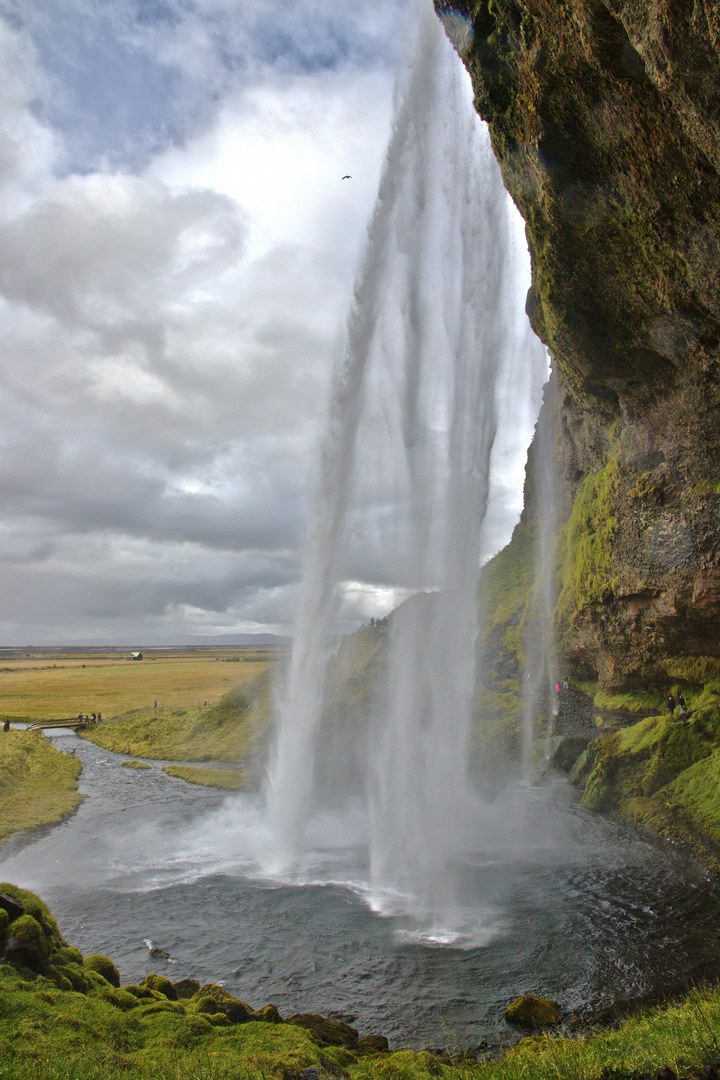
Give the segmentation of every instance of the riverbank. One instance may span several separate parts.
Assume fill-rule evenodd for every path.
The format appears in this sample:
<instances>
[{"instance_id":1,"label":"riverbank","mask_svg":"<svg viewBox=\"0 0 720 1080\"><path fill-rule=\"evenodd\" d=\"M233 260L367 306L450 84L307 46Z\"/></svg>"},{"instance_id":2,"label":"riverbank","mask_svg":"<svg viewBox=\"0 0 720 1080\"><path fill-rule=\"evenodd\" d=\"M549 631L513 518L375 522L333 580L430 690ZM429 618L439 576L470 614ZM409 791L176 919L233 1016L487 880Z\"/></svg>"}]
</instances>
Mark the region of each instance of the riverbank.
<instances>
[{"instance_id":1,"label":"riverbank","mask_svg":"<svg viewBox=\"0 0 720 1080\"><path fill-rule=\"evenodd\" d=\"M0 1068L4 1077L20 1080L118 1080L132 1074L134 1080L173 1080L191 1076L209 1080L323 1080L332 1076L355 1080L407 1080L442 1076L450 1080L543 1080L550 1075L575 1080L613 1078L717 1076L710 1070L720 1057L716 1036L720 1033L720 991L708 988L695 990L680 1004L640 1011L611 1030L582 1030L568 1026L526 1038L492 1061L456 1046L430 1051L389 1050L381 1034L357 1032L348 1022L301 1012L282 1018L271 1002L257 1009L227 993L221 986L149 974L142 984L121 986L117 969L110 958L97 954L85 956L67 943L46 905L34 895L6 882L0 885L0 943L6 959L0 966L3 1008L0 1012Z\"/></svg>"},{"instance_id":2,"label":"riverbank","mask_svg":"<svg viewBox=\"0 0 720 1080\"><path fill-rule=\"evenodd\" d=\"M243 786L251 786L260 773L269 730L270 708L270 679L268 671L235 686L213 705L196 707L156 708L137 712L125 717L87 729L81 736L107 750L137 758L183 762L198 762L209 761L243 765ZM209 769L204 779L195 778L193 782L213 783ZM225 783L217 776L218 786L239 786Z\"/></svg>"},{"instance_id":3,"label":"riverbank","mask_svg":"<svg viewBox=\"0 0 720 1080\"><path fill-rule=\"evenodd\" d=\"M78 792L78 779L82 771L82 764L74 755L62 753L46 741L41 732L11 731L0 732L0 841L14 835L59 822L75 811L83 799Z\"/></svg>"}]
</instances>

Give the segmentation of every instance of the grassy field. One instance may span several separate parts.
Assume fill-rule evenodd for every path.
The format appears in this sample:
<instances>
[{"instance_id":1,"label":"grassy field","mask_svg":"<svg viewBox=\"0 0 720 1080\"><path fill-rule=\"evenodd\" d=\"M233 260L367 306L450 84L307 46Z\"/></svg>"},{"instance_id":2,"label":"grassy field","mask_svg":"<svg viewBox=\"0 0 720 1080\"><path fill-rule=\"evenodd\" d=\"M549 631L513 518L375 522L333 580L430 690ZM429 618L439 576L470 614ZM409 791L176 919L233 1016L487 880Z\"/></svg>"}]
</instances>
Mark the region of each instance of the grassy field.
<instances>
[{"instance_id":1,"label":"grassy field","mask_svg":"<svg viewBox=\"0 0 720 1080\"><path fill-rule=\"evenodd\" d=\"M75 650L22 653L18 650L5 651L0 664L0 716L8 715L14 718L51 719L101 712L104 720L151 707L157 701L158 707L201 706L213 703L234 686L258 675L274 662L277 654L261 649L181 650L148 650L138 662L128 659L129 654L115 651Z\"/></svg>"},{"instance_id":2,"label":"grassy field","mask_svg":"<svg viewBox=\"0 0 720 1080\"><path fill-rule=\"evenodd\" d=\"M257 776L270 728L271 708L271 680L266 669L254 678L242 681L230 690L214 705L168 709L160 708L134 714L107 724L91 725L82 736L109 750L136 758L145 758L185 762L219 761L243 765L246 769L243 784L251 784ZM219 786L227 786L227 778L217 777ZM209 783L207 776L201 782L196 776L192 782Z\"/></svg>"},{"instance_id":3,"label":"grassy field","mask_svg":"<svg viewBox=\"0 0 720 1080\"><path fill-rule=\"evenodd\" d=\"M0 733L0 841L11 835L60 821L77 807L82 800L77 791L77 780L82 768L81 763L74 756L61 753L48 743L40 733L12 731Z\"/></svg>"}]
</instances>

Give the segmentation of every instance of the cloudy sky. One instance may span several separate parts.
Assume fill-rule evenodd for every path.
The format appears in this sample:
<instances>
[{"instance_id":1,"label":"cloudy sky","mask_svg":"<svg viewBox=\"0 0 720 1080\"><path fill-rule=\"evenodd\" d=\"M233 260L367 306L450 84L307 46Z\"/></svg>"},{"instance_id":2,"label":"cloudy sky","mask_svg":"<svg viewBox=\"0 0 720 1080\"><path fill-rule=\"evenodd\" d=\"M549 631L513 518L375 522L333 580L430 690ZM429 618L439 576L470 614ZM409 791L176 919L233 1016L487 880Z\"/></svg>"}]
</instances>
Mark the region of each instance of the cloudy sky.
<instances>
[{"instance_id":1,"label":"cloudy sky","mask_svg":"<svg viewBox=\"0 0 720 1080\"><path fill-rule=\"evenodd\" d=\"M321 432L330 377L376 192L391 120L394 73L402 45L408 0L141 0L0 0L0 410L0 645L86 641L148 642L172 635L269 631L286 634L292 622L311 471ZM371 566L344 615L355 626L387 602L387 590L375 591ZM498 515L498 537L517 514L522 463L508 465L508 509Z\"/></svg>"}]
</instances>

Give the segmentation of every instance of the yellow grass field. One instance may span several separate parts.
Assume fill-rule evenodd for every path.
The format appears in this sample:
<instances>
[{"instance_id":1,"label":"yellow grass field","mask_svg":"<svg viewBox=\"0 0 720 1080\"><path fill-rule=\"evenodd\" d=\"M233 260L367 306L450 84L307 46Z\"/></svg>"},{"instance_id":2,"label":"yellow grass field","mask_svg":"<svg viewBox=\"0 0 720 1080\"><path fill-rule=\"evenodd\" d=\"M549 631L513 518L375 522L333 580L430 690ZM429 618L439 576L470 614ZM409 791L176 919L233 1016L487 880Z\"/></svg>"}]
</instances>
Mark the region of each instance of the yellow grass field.
<instances>
[{"instance_id":1,"label":"yellow grass field","mask_svg":"<svg viewBox=\"0 0 720 1080\"><path fill-rule=\"evenodd\" d=\"M100 712L104 721L141 709L152 709L156 700L159 708L212 704L233 687L259 674L275 661L278 654L270 650L252 649L163 650L143 652L143 660L131 661L128 653L94 650L22 654L19 650L4 654L0 660L0 714L18 718L55 719Z\"/></svg>"}]
</instances>

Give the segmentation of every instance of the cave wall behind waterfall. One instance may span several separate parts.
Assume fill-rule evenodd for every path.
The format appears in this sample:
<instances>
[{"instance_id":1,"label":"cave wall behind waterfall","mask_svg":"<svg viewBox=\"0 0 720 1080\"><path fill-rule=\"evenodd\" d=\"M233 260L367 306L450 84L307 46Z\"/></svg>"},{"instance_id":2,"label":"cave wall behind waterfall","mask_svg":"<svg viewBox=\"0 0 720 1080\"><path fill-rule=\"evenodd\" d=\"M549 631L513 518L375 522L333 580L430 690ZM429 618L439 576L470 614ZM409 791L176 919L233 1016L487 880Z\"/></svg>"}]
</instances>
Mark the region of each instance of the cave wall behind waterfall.
<instances>
[{"instance_id":1,"label":"cave wall behind waterfall","mask_svg":"<svg viewBox=\"0 0 720 1080\"><path fill-rule=\"evenodd\" d=\"M435 0L437 9L472 78L478 112L487 121L506 186L524 218L533 268L527 308L533 327L551 351L557 380L556 425L565 517L559 542L559 621L561 648L576 676L598 677L603 688L699 684L720 673L720 432L718 370L720 355L720 16L715 0L463 0L451 5ZM526 517L532 513L532 495L528 492Z\"/></svg>"}]
</instances>

